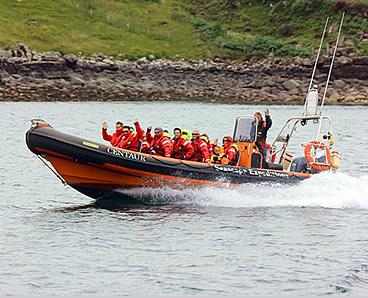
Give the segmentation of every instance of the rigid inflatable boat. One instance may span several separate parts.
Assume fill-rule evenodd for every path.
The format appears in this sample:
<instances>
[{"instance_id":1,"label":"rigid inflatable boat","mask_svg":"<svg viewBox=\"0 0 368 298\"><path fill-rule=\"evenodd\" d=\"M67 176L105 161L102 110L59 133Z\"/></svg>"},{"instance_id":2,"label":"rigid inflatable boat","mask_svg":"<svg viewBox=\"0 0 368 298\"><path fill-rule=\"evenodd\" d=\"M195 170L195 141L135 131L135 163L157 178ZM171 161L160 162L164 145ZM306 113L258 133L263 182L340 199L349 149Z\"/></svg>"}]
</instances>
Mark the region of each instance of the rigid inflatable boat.
<instances>
[{"instance_id":1,"label":"rigid inflatable boat","mask_svg":"<svg viewBox=\"0 0 368 298\"><path fill-rule=\"evenodd\" d=\"M149 190L165 187L180 189L196 188L205 186L216 187L235 187L250 183L285 184L297 183L321 172L334 171L340 167L340 157L337 151L331 151L334 144L332 137L332 119L328 116L323 116L322 112L327 86L318 112L318 105L319 99L317 86L312 84L319 54L318 52L302 115L288 118L273 142L268 145L267 160L263 160L265 156L258 150L255 129L258 125L257 120L254 116L242 116L235 119L233 135L233 140L239 150L235 165L212 164L163 157L140 152L121 149L90 140L63 133L51 127L51 125L40 119L33 119L31 127L26 133L26 142L30 150L40 158L63 183L92 198L97 199L123 196L121 191L134 188L145 188ZM304 148L299 157L295 155L298 148ZM315 128L310 136L303 132L311 132L311 125ZM296 140L300 144L293 144L291 140ZM338 39L337 37L334 55L335 56ZM330 73L334 62L332 58ZM301 133L301 137L296 137L297 133ZM327 21L322 39L326 31Z\"/></svg>"},{"instance_id":2,"label":"rigid inflatable boat","mask_svg":"<svg viewBox=\"0 0 368 298\"><path fill-rule=\"evenodd\" d=\"M120 196L121 190L135 188L144 188L151 189L164 187L184 189L207 186L224 187L234 187L249 183L258 183L285 184L296 183L323 171L330 171L339 167L339 157L335 152L331 155L332 137L331 125L325 134L321 134L318 128L317 139L305 144L305 156L293 159L287 149L298 124L304 126L307 121L319 123L319 128L325 119L331 124L331 119L326 116L315 115L289 118L274 142L269 146L267 162L263 160L263 156L256 146L254 138L251 134L257 124L255 118L251 116L243 116L236 119L233 139L239 150L236 165L210 164L164 157L133 151L126 150L97 142L63 133L53 128L47 123L41 120L33 119L31 128L26 132L26 142L30 150L40 158L57 176L65 184L70 186L84 194L96 199ZM291 132L283 136L282 131L291 124ZM279 140L283 143L278 150L276 145ZM328 140L328 145L323 144Z\"/></svg>"}]
</instances>

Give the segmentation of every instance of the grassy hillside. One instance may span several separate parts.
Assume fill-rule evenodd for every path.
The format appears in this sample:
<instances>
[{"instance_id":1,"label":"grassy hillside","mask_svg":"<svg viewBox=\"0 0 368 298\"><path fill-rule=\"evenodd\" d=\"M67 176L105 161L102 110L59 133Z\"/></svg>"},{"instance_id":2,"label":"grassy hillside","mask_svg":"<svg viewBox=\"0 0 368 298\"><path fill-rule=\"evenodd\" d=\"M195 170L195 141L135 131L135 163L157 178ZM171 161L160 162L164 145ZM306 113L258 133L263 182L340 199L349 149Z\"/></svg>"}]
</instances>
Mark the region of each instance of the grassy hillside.
<instances>
[{"instance_id":1,"label":"grassy hillside","mask_svg":"<svg viewBox=\"0 0 368 298\"><path fill-rule=\"evenodd\" d=\"M128 57L129 58L145 56L149 54L153 54L158 57L171 57L177 54L188 57L200 57L203 53L203 47L198 46L198 40L193 32L193 26L185 19L185 14L173 9L169 0L166 6L150 1L78 0L26 0L19 2L15 0L0 0L0 42L4 45L14 44L18 42L24 42L38 51L45 51L82 52L88 54L102 52L108 55Z\"/></svg>"},{"instance_id":2,"label":"grassy hillside","mask_svg":"<svg viewBox=\"0 0 368 298\"><path fill-rule=\"evenodd\" d=\"M285 1L239 0L240 8L231 8L226 0L0 0L0 48L12 47L18 42L26 43L38 52L51 51L60 51L66 53L81 53L88 56L100 52L118 58L138 58L152 54L158 57L172 57L177 54L185 58L227 57L239 59L245 57L266 57L271 53L276 56L296 56L307 57L312 55L312 47L318 46L326 17L330 16L330 25L339 23L342 10L347 11L342 34L347 39L352 40L357 55L368 54L367 42L361 36L361 32L368 33L368 20L364 18L364 13L368 13L368 1L301 0ZM332 41L337 37L334 31L326 40Z\"/></svg>"}]
</instances>

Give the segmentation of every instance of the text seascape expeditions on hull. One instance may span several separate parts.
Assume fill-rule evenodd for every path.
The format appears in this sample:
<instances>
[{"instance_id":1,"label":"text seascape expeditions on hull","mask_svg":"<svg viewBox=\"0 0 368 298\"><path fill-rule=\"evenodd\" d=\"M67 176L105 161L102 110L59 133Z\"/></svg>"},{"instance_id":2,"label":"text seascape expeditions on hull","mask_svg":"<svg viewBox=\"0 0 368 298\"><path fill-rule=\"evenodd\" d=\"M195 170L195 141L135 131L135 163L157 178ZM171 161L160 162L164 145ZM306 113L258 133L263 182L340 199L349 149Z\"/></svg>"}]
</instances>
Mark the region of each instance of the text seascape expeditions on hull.
<instances>
[{"instance_id":1,"label":"text seascape expeditions on hull","mask_svg":"<svg viewBox=\"0 0 368 298\"><path fill-rule=\"evenodd\" d=\"M216 171L219 171L241 175L259 176L266 177L278 177L287 178L291 177L288 174L280 172L259 170L250 168L240 168L227 167L216 165L213 166Z\"/></svg>"}]
</instances>

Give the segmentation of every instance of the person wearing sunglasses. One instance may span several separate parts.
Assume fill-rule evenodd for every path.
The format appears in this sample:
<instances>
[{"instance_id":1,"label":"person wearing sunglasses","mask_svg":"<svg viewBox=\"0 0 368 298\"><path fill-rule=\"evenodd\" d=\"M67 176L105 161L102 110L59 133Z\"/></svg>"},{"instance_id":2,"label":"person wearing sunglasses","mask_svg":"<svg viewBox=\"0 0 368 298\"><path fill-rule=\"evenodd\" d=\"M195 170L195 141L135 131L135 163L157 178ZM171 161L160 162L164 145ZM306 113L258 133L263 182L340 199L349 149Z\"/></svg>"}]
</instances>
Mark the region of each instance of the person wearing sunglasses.
<instances>
[{"instance_id":1,"label":"person wearing sunglasses","mask_svg":"<svg viewBox=\"0 0 368 298\"><path fill-rule=\"evenodd\" d=\"M130 130L130 126L126 125L122 128L123 133L120 136L120 138L118 144L115 146L122 149L125 144L130 135L131 135L132 131Z\"/></svg>"},{"instance_id":2,"label":"person wearing sunglasses","mask_svg":"<svg viewBox=\"0 0 368 298\"><path fill-rule=\"evenodd\" d=\"M119 147L125 149L133 151L139 151L140 147L140 141L141 139L142 141L144 132L140 126L138 119L135 119L134 123L135 127L135 131L128 130L124 128L126 136L124 139L122 138L121 142L119 143Z\"/></svg>"},{"instance_id":3,"label":"person wearing sunglasses","mask_svg":"<svg viewBox=\"0 0 368 298\"><path fill-rule=\"evenodd\" d=\"M194 149L194 153L190 159L191 160L199 162L203 162L210 163L210 157L207 144L206 141L202 139L198 130L193 130L192 133L192 138L191 143Z\"/></svg>"},{"instance_id":4,"label":"person wearing sunglasses","mask_svg":"<svg viewBox=\"0 0 368 298\"><path fill-rule=\"evenodd\" d=\"M223 139L224 156L221 159L221 164L225 164L236 165L237 161L237 154L239 150L236 144L233 144L233 139L229 136L225 136Z\"/></svg>"},{"instance_id":5,"label":"person wearing sunglasses","mask_svg":"<svg viewBox=\"0 0 368 298\"><path fill-rule=\"evenodd\" d=\"M102 127L102 135L104 140L110 142L112 146L118 146L121 137L123 133L123 124L121 121L117 121L116 124L116 132L111 135L110 135L107 133L108 125L106 121L104 121Z\"/></svg>"},{"instance_id":6,"label":"person wearing sunglasses","mask_svg":"<svg viewBox=\"0 0 368 298\"><path fill-rule=\"evenodd\" d=\"M171 157L172 144L171 143L170 137L165 133L161 127L158 127L154 129L154 135L153 140L151 144L150 149L151 154L158 155L166 157Z\"/></svg>"}]
</instances>

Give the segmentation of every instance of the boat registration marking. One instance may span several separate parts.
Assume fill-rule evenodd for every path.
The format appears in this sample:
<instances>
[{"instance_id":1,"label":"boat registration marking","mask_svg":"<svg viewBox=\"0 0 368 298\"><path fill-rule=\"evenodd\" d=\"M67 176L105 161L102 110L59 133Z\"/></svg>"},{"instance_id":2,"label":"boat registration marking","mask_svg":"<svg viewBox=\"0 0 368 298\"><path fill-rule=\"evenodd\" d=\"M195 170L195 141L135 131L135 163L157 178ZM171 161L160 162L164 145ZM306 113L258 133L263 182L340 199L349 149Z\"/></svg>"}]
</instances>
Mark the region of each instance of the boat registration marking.
<instances>
[{"instance_id":1,"label":"boat registration marking","mask_svg":"<svg viewBox=\"0 0 368 298\"><path fill-rule=\"evenodd\" d=\"M146 157L141 155L129 152L127 152L119 150L113 148L107 147L106 152L112 155L113 155L117 156L134 160L146 162Z\"/></svg>"},{"instance_id":2,"label":"boat registration marking","mask_svg":"<svg viewBox=\"0 0 368 298\"><path fill-rule=\"evenodd\" d=\"M99 149L99 145L95 144L85 141L83 141L83 145L91 147L97 149Z\"/></svg>"},{"instance_id":3,"label":"boat registration marking","mask_svg":"<svg viewBox=\"0 0 368 298\"><path fill-rule=\"evenodd\" d=\"M251 169L252 168L247 169L233 168L215 165L213 166L216 171L227 172L228 172L241 175L247 175L265 177L280 177L287 178L291 177L288 174L284 173L277 172L271 171L263 171Z\"/></svg>"}]
</instances>

